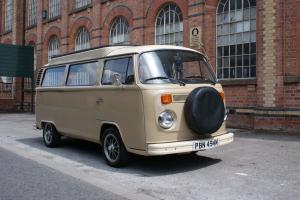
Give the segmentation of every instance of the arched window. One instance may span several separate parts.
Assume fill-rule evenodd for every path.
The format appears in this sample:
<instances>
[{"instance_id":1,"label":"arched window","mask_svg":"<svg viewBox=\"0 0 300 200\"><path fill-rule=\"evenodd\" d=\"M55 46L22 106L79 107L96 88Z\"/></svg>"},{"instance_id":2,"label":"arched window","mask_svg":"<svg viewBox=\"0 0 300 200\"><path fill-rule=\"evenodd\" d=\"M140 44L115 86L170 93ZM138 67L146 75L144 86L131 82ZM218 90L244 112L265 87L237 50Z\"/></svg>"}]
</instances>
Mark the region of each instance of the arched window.
<instances>
[{"instance_id":1,"label":"arched window","mask_svg":"<svg viewBox=\"0 0 300 200\"><path fill-rule=\"evenodd\" d=\"M156 19L155 36L155 43L158 44L167 44L183 46L183 20L182 13L180 9L177 5L171 3L163 7L159 12Z\"/></svg>"},{"instance_id":2,"label":"arched window","mask_svg":"<svg viewBox=\"0 0 300 200\"><path fill-rule=\"evenodd\" d=\"M219 79L251 78L256 77L256 0L220 0L217 10L217 75Z\"/></svg>"},{"instance_id":3,"label":"arched window","mask_svg":"<svg viewBox=\"0 0 300 200\"><path fill-rule=\"evenodd\" d=\"M5 31L11 31L12 29L14 10L13 5L13 0L6 0L5 3L5 23L4 21L5 25Z\"/></svg>"},{"instance_id":4,"label":"arched window","mask_svg":"<svg viewBox=\"0 0 300 200\"><path fill-rule=\"evenodd\" d=\"M76 51L89 48L90 47L89 40L89 34L87 30L85 29L87 28L81 27L78 31L76 36L75 47L75 51Z\"/></svg>"},{"instance_id":5,"label":"arched window","mask_svg":"<svg viewBox=\"0 0 300 200\"><path fill-rule=\"evenodd\" d=\"M129 26L127 20L123 17L120 17L116 18L112 25L110 32L110 44L129 44L130 39Z\"/></svg>"},{"instance_id":6,"label":"arched window","mask_svg":"<svg viewBox=\"0 0 300 200\"><path fill-rule=\"evenodd\" d=\"M58 55L60 53L59 46L58 38L56 36L52 36L49 41L48 50L48 60L50 60L52 56Z\"/></svg>"}]
</instances>

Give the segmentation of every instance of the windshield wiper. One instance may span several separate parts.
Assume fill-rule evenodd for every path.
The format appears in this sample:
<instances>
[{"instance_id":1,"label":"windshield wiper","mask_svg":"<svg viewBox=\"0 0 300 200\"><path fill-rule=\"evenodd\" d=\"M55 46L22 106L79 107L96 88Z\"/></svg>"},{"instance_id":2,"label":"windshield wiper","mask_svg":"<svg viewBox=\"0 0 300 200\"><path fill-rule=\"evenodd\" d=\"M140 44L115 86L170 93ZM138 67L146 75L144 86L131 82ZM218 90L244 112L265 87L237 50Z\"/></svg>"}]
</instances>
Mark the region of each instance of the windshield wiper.
<instances>
[{"instance_id":1,"label":"windshield wiper","mask_svg":"<svg viewBox=\"0 0 300 200\"><path fill-rule=\"evenodd\" d=\"M174 82L179 83L180 86L184 86L187 84L185 82L177 79L169 78L170 80Z\"/></svg>"},{"instance_id":2,"label":"windshield wiper","mask_svg":"<svg viewBox=\"0 0 300 200\"><path fill-rule=\"evenodd\" d=\"M156 77L152 77L144 80L146 82L147 81L159 79L170 79L167 77L160 76Z\"/></svg>"},{"instance_id":3,"label":"windshield wiper","mask_svg":"<svg viewBox=\"0 0 300 200\"><path fill-rule=\"evenodd\" d=\"M203 77L199 76L186 76L188 77L183 77L189 79L189 78L194 79L201 79L203 81L208 82L214 85L218 82L208 79L203 79Z\"/></svg>"}]
</instances>

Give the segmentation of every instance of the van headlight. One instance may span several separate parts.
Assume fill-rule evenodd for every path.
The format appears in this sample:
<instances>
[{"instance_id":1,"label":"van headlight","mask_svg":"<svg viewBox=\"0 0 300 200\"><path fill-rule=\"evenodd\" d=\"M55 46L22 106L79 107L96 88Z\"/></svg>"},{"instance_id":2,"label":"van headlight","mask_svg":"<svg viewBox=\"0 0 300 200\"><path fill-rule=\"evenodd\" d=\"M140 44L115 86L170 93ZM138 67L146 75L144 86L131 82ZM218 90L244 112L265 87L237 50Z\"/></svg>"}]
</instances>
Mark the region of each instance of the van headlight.
<instances>
[{"instance_id":1,"label":"van headlight","mask_svg":"<svg viewBox=\"0 0 300 200\"><path fill-rule=\"evenodd\" d=\"M171 112L167 111L162 112L159 116L158 119L158 121L160 126L165 129L168 129L172 127L174 123L174 118Z\"/></svg>"}]
</instances>

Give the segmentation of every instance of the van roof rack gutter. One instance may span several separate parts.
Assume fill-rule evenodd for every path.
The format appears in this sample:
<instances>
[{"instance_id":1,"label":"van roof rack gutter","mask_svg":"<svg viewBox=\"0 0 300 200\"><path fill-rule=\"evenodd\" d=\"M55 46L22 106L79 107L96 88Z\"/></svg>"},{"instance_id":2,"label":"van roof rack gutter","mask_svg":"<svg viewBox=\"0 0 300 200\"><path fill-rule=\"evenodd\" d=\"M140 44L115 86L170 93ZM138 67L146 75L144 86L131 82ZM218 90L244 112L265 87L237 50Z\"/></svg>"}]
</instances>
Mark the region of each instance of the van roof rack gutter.
<instances>
[{"instance_id":1,"label":"van roof rack gutter","mask_svg":"<svg viewBox=\"0 0 300 200\"><path fill-rule=\"evenodd\" d=\"M106 45L90 48L81 50L75 51L68 53L57 55L51 56L51 58L56 58L65 56L74 54L88 51L98 49L110 47L120 47L124 46L124 47L128 46L129 47L134 46L132 47L137 46L142 46L140 45L134 45L128 44L130 45Z\"/></svg>"}]
</instances>

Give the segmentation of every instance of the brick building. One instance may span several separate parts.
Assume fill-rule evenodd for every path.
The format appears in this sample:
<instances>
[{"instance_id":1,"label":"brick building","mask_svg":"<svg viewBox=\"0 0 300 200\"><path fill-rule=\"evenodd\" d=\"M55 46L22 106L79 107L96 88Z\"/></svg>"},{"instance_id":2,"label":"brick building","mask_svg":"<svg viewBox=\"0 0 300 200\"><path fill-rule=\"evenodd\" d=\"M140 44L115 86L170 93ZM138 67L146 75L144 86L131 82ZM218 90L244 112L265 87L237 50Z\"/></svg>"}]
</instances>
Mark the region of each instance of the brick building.
<instances>
[{"instance_id":1,"label":"brick building","mask_svg":"<svg viewBox=\"0 0 300 200\"><path fill-rule=\"evenodd\" d=\"M208 57L225 89L227 106L236 109L236 113L230 116L228 123L232 126L261 129L298 131L300 127L300 46L300 0L266 0L262 1L250 0L63 0L26 0L25 27L23 25L22 0L0 0L0 7L1 13L0 42L10 44L21 44L23 37L23 26L25 29L25 44L35 46L36 58L36 70L46 63L51 56L91 47L112 44L168 44L181 45L194 48L204 52ZM20 97L20 78L11 79L11 89L6 92L8 83L1 83L0 110L16 110ZM196 27L197 32L196 43L193 34ZM25 89L26 95L28 102L29 92ZM2 82L10 78L2 77ZM25 84L26 89L31 84Z\"/></svg>"}]
</instances>

